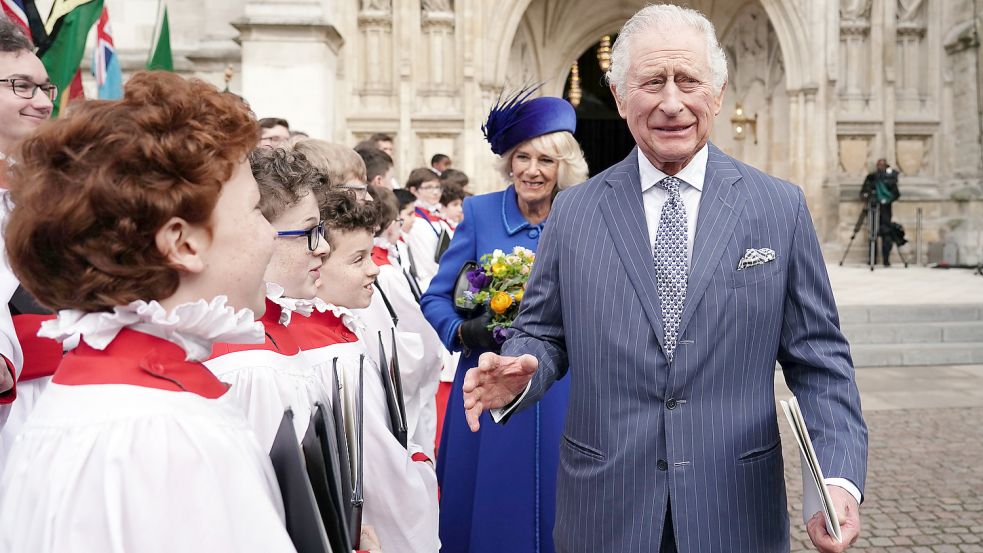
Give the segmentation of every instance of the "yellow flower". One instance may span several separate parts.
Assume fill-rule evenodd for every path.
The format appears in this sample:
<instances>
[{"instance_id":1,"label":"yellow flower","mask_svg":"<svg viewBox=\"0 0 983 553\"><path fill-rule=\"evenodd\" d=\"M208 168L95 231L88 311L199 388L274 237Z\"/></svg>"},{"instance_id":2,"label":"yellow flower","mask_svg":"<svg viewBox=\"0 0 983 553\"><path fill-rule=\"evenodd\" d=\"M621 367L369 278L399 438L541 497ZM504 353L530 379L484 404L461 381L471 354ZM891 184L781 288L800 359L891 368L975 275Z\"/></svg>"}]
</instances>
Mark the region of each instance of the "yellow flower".
<instances>
[{"instance_id":1,"label":"yellow flower","mask_svg":"<svg viewBox=\"0 0 983 553\"><path fill-rule=\"evenodd\" d=\"M496 292L491 299L490 304L491 309L497 314L501 315L503 313L512 305L513 301L512 297L508 294L504 292Z\"/></svg>"},{"instance_id":2,"label":"yellow flower","mask_svg":"<svg viewBox=\"0 0 983 553\"><path fill-rule=\"evenodd\" d=\"M507 272L508 268L505 264L496 262L492 266L492 272L495 277L501 278L505 276Z\"/></svg>"},{"instance_id":3,"label":"yellow flower","mask_svg":"<svg viewBox=\"0 0 983 553\"><path fill-rule=\"evenodd\" d=\"M521 289L514 294L514 298L516 302L521 302L523 297L524 297L524 291L525 290Z\"/></svg>"}]
</instances>

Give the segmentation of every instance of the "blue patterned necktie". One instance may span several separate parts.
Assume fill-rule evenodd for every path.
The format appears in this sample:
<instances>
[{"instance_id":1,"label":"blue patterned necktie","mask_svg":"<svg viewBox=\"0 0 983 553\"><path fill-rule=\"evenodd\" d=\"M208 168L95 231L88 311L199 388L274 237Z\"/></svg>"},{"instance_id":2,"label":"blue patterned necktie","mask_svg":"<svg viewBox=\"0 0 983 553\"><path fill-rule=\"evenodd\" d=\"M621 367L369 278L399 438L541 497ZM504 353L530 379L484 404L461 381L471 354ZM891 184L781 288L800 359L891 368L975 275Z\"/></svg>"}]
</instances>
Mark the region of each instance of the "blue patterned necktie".
<instances>
[{"instance_id":1,"label":"blue patterned necktie","mask_svg":"<svg viewBox=\"0 0 983 553\"><path fill-rule=\"evenodd\" d=\"M669 197L662 209L654 247L654 256L665 334L665 341L667 358L671 363L677 343L680 320L685 300L688 276L687 235L686 212L679 191L682 180L670 175L657 183L668 192Z\"/></svg>"}]
</instances>

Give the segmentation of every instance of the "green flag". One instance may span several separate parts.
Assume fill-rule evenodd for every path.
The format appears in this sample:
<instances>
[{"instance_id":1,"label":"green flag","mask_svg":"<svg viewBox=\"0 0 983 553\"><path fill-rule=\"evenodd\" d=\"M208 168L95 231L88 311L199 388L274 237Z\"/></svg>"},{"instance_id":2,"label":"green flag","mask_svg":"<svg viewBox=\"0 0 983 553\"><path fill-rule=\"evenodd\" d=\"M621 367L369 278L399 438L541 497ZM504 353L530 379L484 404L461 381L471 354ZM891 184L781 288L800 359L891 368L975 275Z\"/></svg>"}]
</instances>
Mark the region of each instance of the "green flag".
<instances>
[{"instance_id":1,"label":"green flag","mask_svg":"<svg viewBox=\"0 0 983 553\"><path fill-rule=\"evenodd\" d=\"M147 63L147 70L153 70L174 71L173 59L170 42L169 23L166 4L161 11L161 15L156 27L157 31L155 35L150 56Z\"/></svg>"},{"instance_id":2,"label":"green flag","mask_svg":"<svg viewBox=\"0 0 983 553\"><path fill-rule=\"evenodd\" d=\"M52 83L58 86L58 96L55 100L52 116L56 117L63 102L68 99L72 81L78 71L84 53L87 35L92 27L99 19L103 6L103 0L55 0L45 26L49 34L41 57Z\"/></svg>"}]
</instances>

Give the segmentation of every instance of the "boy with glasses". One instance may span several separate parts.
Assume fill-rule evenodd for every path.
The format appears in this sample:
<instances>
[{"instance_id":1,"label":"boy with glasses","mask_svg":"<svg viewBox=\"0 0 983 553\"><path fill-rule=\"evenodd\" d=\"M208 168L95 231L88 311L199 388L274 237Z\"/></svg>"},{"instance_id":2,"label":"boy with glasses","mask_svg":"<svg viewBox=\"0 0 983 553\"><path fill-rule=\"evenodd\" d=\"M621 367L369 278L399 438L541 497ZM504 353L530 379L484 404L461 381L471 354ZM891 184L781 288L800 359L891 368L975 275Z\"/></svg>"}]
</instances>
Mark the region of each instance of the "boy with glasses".
<instances>
[{"instance_id":1,"label":"boy with glasses","mask_svg":"<svg viewBox=\"0 0 983 553\"><path fill-rule=\"evenodd\" d=\"M51 318L50 311L41 307L21 286L4 261L0 266L0 357L0 430L7 427L9 431L0 436L0 466L2 466L7 446L27 416L60 360L62 351L60 345L53 341L37 338L37 332L42 320ZM0 17L0 190L0 197L5 197L7 173L16 158L15 148L51 116L53 107L52 100L57 94L57 87L51 83L43 64L33 52L33 46L18 26L5 17ZM0 210L0 226L6 219L7 211L4 205ZM18 393L14 375L20 380L19 401L13 403ZM0 244L0 256L7 257Z\"/></svg>"},{"instance_id":2,"label":"boy with glasses","mask_svg":"<svg viewBox=\"0 0 983 553\"><path fill-rule=\"evenodd\" d=\"M444 218L440 201L443 190L440 178L428 168L419 168L411 171L405 186L416 198L414 213L414 223L406 237L407 245L412 253L421 287L425 291L438 268L437 253L443 234L448 240L453 228Z\"/></svg>"}]
</instances>

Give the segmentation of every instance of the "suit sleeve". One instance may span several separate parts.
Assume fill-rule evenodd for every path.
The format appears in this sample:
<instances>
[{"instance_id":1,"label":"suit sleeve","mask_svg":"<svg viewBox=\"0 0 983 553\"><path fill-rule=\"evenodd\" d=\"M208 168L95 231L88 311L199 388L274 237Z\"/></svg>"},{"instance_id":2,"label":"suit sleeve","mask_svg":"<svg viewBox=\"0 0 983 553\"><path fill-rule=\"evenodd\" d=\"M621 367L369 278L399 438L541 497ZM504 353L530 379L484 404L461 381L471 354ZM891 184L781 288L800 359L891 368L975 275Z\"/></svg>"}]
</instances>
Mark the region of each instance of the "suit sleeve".
<instances>
[{"instance_id":1,"label":"suit sleeve","mask_svg":"<svg viewBox=\"0 0 983 553\"><path fill-rule=\"evenodd\" d=\"M519 315L513 324L511 337L503 345L502 354L506 356L518 356L524 354L533 354L538 360L539 366L525 394L510 413L518 412L536 403L548 390L552 384L566 373L568 362L564 333L562 313L562 275L560 259L564 234L563 201L565 194L559 194L553 204L548 223L540 239L533 267L520 308Z\"/></svg>"},{"instance_id":2,"label":"suit sleeve","mask_svg":"<svg viewBox=\"0 0 983 553\"><path fill-rule=\"evenodd\" d=\"M457 277L463 264L468 261L477 261L477 251L475 232L475 215L472 199L467 197L463 204L464 218L457 228L447 250L443 255L437 272L421 299L420 306L424 316L437 333L442 343L451 351L461 350L461 345L456 342L457 329L463 321L462 317L456 312L453 295Z\"/></svg>"},{"instance_id":3,"label":"suit sleeve","mask_svg":"<svg viewBox=\"0 0 983 553\"><path fill-rule=\"evenodd\" d=\"M867 428L862 416L860 399L848 343L839 327L839 319L818 239L801 190L799 190L799 206L795 230L791 244L783 323L778 356L787 383L802 408L825 478L843 478L853 483L862 492L864 488L868 445Z\"/></svg>"}]
</instances>

